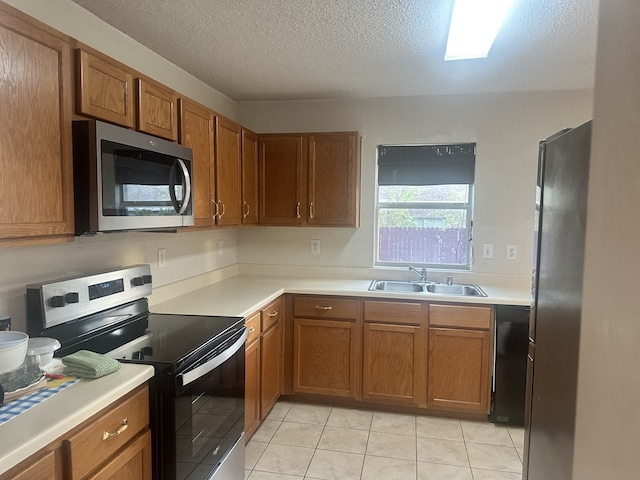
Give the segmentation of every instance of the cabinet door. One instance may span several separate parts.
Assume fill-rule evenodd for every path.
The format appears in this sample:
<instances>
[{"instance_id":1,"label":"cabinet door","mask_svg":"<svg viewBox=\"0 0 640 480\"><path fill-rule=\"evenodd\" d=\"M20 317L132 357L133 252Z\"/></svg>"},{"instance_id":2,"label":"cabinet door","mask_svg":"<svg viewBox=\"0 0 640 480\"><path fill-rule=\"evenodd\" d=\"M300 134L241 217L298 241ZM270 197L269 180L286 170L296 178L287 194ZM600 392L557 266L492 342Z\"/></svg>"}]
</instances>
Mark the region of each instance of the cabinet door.
<instances>
[{"instance_id":1,"label":"cabinet door","mask_svg":"<svg viewBox=\"0 0 640 480\"><path fill-rule=\"evenodd\" d=\"M194 222L195 226L210 226L214 224L214 210L213 206L215 183L214 146L214 113L204 107L186 99L179 99L179 139L181 144L191 148L193 153L193 190Z\"/></svg>"},{"instance_id":2,"label":"cabinet door","mask_svg":"<svg viewBox=\"0 0 640 480\"><path fill-rule=\"evenodd\" d=\"M489 331L439 328L429 328L429 348L427 401L429 407L475 413L489 413L489 398L491 340Z\"/></svg>"},{"instance_id":3,"label":"cabinet door","mask_svg":"<svg viewBox=\"0 0 640 480\"><path fill-rule=\"evenodd\" d=\"M356 394L356 339L355 322L317 319L294 318L294 372L293 388L294 392L327 395L354 398Z\"/></svg>"},{"instance_id":4,"label":"cabinet door","mask_svg":"<svg viewBox=\"0 0 640 480\"><path fill-rule=\"evenodd\" d=\"M158 83L145 79L138 79L138 107L137 112L138 122L137 126L138 130L146 133L170 140L174 142L178 140L177 101L177 96L172 90Z\"/></svg>"},{"instance_id":5,"label":"cabinet door","mask_svg":"<svg viewBox=\"0 0 640 480\"><path fill-rule=\"evenodd\" d=\"M246 347L245 355L245 443L249 440L260 424L261 417L260 406L260 359L261 355L260 340L258 339Z\"/></svg>"},{"instance_id":6,"label":"cabinet door","mask_svg":"<svg viewBox=\"0 0 640 480\"><path fill-rule=\"evenodd\" d=\"M261 341L261 404L260 408L261 412L261 420L266 417L280 396L282 391L282 378L281 373L282 367L282 327L280 319L273 326L263 333Z\"/></svg>"},{"instance_id":7,"label":"cabinet door","mask_svg":"<svg viewBox=\"0 0 640 480\"><path fill-rule=\"evenodd\" d=\"M78 113L83 114L133 129L135 125L134 106L134 95L133 76L131 72L121 67L106 57L94 55L77 48L76 53L78 79L77 83L78 93L78 100L77 105Z\"/></svg>"},{"instance_id":8,"label":"cabinet door","mask_svg":"<svg viewBox=\"0 0 640 480\"><path fill-rule=\"evenodd\" d=\"M72 113L72 75L71 50L67 37L30 23L23 15L7 6L0 5L0 130L0 242L6 245L14 243L39 243L68 238L74 233L73 208L73 176L71 127Z\"/></svg>"},{"instance_id":9,"label":"cabinet door","mask_svg":"<svg viewBox=\"0 0 640 480\"><path fill-rule=\"evenodd\" d=\"M242 224L258 224L258 136L254 133L246 129L242 129L242 210Z\"/></svg>"},{"instance_id":10,"label":"cabinet door","mask_svg":"<svg viewBox=\"0 0 640 480\"><path fill-rule=\"evenodd\" d=\"M419 386L421 338L422 329L418 326L369 323L365 323L363 345L364 349L363 360L363 398L369 400L383 401L389 403L418 405L419 399Z\"/></svg>"},{"instance_id":11,"label":"cabinet door","mask_svg":"<svg viewBox=\"0 0 640 480\"><path fill-rule=\"evenodd\" d=\"M0 475L0 480L55 480L62 477L58 472L61 468L56 468L56 451L48 451L42 455L36 454L32 457L40 456L36 459L29 458L7 472Z\"/></svg>"},{"instance_id":12,"label":"cabinet door","mask_svg":"<svg viewBox=\"0 0 640 480\"><path fill-rule=\"evenodd\" d=\"M301 204L305 197L303 181L305 180L305 173L307 157L307 138L301 135L259 136L259 174L260 210L259 221L263 224L286 225L299 224L303 223L303 213L306 217L306 206Z\"/></svg>"},{"instance_id":13,"label":"cabinet door","mask_svg":"<svg viewBox=\"0 0 640 480\"><path fill-rule=\"evenodd\" d=\"M147 430L125 447L118 451L115 456L108 461L94 474L88 477L87 480L120 480L124 479L151 480L152 476L151 449L151 431Z\"/></svg>"},{"instance_id":14,"label":"cabinet door","mask_svg":"<svg viewBox=\"0 0 640 480\"><path fill-rule=\"evenodd\" d=\"M241 126L223 117L216 117L216 196L219 210L217 220L218 225L240 225L242 213L241 196Z\"/></svg>"},{"instance_id":15,"label":"cabinet door","mask_svg":"<svg viewBox=\"0 0 640 480\"><path fill-rule=\"evenodd\" d=\"M316 225L358 226L359 214L358 202L359 190L359 159L357 151L358 134L354 133L326 134L314 134L309 136L308 211L308 223Z\"/></svg>"}]
</instances>

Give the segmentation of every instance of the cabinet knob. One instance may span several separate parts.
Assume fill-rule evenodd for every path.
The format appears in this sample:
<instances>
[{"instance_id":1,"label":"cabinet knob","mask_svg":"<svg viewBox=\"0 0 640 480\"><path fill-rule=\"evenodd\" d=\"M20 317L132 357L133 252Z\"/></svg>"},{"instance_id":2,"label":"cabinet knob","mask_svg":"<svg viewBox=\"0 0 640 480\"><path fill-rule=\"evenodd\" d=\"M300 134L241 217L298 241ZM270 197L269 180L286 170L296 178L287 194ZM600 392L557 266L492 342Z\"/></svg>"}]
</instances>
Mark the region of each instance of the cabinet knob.
<instances>
[{"instance_id":1,"label":"cabinet knob","mask_svg":"<svg viewBox=\"0 0 640 480\"><path fill-rule=\"evenodd\" d=\"M248 331L249 334L251 334L255 332L255 327L252 326Z\"/></svg>"}]
</instances>

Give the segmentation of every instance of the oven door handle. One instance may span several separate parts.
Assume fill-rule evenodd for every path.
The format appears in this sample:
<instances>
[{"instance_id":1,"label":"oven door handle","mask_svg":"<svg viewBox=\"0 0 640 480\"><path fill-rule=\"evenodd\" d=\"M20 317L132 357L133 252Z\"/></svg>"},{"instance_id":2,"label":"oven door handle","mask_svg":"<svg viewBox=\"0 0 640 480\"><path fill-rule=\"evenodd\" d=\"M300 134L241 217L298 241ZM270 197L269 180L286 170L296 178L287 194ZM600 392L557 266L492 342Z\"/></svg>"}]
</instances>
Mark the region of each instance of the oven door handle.
<instances>
[{"instance_id":1,"label":"oven door handle","mask_svg":"<svg viewBox=\"0 0 640 480\"><path fill-rule=\"evenodd\" d=\"M176 377L183 387L200 378L221 365L235 354L244 344L248 335L246 327L243 327L244 329L243 333L237 341L227 349L222 352L205 363L189 371L177 375Z\"/></svg>"}]
</instances>

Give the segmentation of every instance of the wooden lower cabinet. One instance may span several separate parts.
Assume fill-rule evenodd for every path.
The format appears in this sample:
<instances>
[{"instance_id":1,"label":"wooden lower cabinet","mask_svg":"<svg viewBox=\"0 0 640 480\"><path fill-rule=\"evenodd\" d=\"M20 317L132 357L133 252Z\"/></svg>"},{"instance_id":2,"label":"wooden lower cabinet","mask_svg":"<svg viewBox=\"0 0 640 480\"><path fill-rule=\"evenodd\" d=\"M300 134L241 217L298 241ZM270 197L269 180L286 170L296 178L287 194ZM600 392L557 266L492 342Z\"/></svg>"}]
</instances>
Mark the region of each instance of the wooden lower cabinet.
<instances>
[{"instance_id":1,"label":"wooden lower cabinet","mask_svg":"<svg viewBox=\"0 0 640 480\"><path fill-rule=\"evenodd\" d=\"M246 347L245 354L245 435L247 439L253 435L259 426L261 421L260 402L260 374L261 356L260 339L258 338Z\"/></svg>"},{"instance_id":2,"label":"wooden lower cabinet","mask_svg":"<svg viewBox=\"0 0 640 480\"><path fill-rule=\"evenodd\" d=\"M330 320L295 318L294 323L294 379L293 386L294 392L336 396L354 398L356 394L356 327L355 322L347 320Z\"/></svg>"},{"instance_id":3,"label":"wooden lower cabinet","mask_svg":"<svg viewBox=\"0 0 640 480\"><path fill-rule=\"evenodd\" d=\"M420 326L371 323L365 323L363 341L363 399L398 404L408 404L417 405L419 401L420 376L422 370L420 366L422 338L422 330Z\"/></svg>"},{"instance_id":4,"label":"wooden lower cabinet","mask_svg":"<svg viewBox=\"0 0 640 480\"><path fill-rule=\"evenodd\" d=\"M151 480L152 470L152 458L151 435L149 427L149 395L147 385L142 385L122 398L87 420L40 451L0 476L0 480L53 480L122 480L126 479ZM120 432L104 439L104 432L113 433Z\"/></svg>"},{"instance_id":5,"label":"wooden lower cabinet","mask_svg":"<svg viewBox=\"0 0 640 480\"><path fill-rule=\"evenodd\" d=\"M280 396L282 391L282 329L281 322L279 321L263 333L261 341L261 398L260 402L261 418L264 420Z\"/></svg>"},{"instance_id":6,"label":"wooden lower cabinet","mask_svg":"<svg viewBox=\"0 0 640 480\"><path fill-rule=\"evenodd\" d=\"M279 298L262 309L246 318L245 323L248 330L245 353L245 440L247 443L262 422L267 416L283 392L283 300Z\"/></svg>"},{"instance_id":7,"label":"wooden lower cabinet","mask_svg":"<svg viewBox=\"0 0 640 480\"><path fill-rule=\"evenodd\" d=\"M425 400L421 393L425 387L425 358L426 324L423 313L423 304L419 302L364 300L363 367L363 399L403 405L417 405Z\"/></svg>"},{"instance_id":8,"label":"wooden lower cabinet","mask_svg":"<svg viewBox=\"0 0 640 480\"><path fill-rule=\"evenodd\" d=\"M431 408L486 414L490 412L490 396L493 312L493 306L469 305L429 304L429 330L427 406Z\"/></svg>"}]
</instances>

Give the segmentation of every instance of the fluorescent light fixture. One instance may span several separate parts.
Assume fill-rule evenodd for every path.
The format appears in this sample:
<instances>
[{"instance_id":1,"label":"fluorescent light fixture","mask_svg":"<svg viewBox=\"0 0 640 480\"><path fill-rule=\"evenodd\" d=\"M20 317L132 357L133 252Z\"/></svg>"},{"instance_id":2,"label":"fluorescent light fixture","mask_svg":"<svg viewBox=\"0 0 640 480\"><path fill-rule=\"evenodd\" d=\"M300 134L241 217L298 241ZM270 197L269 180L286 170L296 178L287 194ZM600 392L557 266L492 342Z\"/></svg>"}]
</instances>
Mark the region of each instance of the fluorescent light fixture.
<instances>
[{"instance_id":1,"label":"fluorescent light fixture","mask_svg":"<svg viewBox=\"0 0 640 480\"><path fill-rule=\"evenodd\" d=\"M486 58L498 32L511 5L512 0L455 0L444 60L454 60L480 58Z\"/></svg>"}]
</instances>

